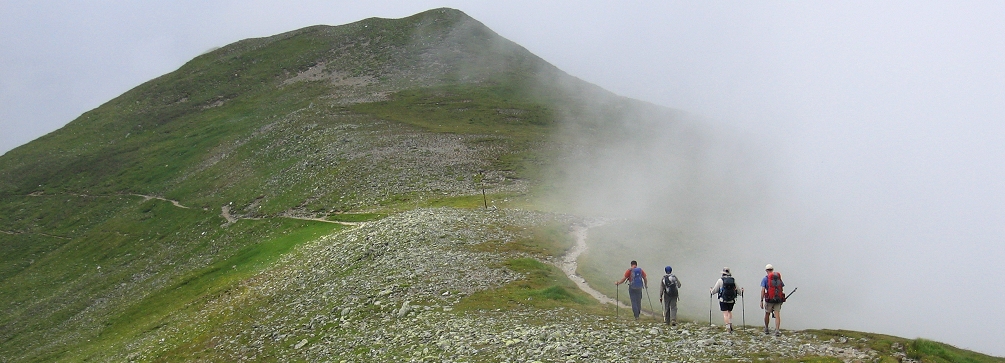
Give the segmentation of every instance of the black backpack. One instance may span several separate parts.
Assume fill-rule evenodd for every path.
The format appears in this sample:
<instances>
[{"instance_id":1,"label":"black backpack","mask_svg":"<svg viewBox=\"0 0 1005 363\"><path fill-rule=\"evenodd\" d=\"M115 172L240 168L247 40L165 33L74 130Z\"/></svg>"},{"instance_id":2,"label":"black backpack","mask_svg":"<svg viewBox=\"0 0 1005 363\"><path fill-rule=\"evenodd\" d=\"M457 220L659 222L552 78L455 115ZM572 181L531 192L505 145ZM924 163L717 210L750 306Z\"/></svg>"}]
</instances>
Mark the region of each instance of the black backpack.
<instances>
[{"instance_id":1,"label":"black backpack","mask_svg":"<svg viewBox=\"0 0 1005 363\"><path fill-rule=\"evenodd\" d=\"M675 277L671 274L665 276L663 280L663 294L664 298L674 299L678 299L678 290L677 283L674 281Z\"/></svg>"},{"instance_id":2,"label":"black backpack","mask_svg":"<svg viewBox=\"0 0 1005 363\"><path fill-rule=\"evenodd\" d=\"M734 301L737 295L735 281L733 277L729 276L723 276L722 279L723 283L720 289L719 294L720 299L725 302Z\"/></svg>"}]
</instances>

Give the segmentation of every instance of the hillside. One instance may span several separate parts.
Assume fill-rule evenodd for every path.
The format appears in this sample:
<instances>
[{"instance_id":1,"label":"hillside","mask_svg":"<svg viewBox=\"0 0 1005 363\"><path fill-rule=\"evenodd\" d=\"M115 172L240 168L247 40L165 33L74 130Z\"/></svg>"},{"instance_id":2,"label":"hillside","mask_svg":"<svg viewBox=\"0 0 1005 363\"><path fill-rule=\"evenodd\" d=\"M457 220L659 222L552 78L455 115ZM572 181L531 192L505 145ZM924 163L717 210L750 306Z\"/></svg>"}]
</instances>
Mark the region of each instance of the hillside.
<instances>
[{"instance_id":1,"label":"hillside","mask_svg":"<svg viewBox=\"0 0 1005 363\"><path fill-rule=\"evenodd\" d=\"M199 56L177 70L136 87L49 134L0 156L0 293L0 361L480 361L670 359L684 361L775 359L862 360L947 357L999 361L932 342L850 332L792 332L779 338L761 336L753 330L729 336L696 321L671 330L655 323L629 321L577 289L554 264L572 243L569 230L587 219L568 213L561 181L577 175L562 162L612 139L627 138L629 125L655 127L690 122L679 112L619 97L568 75L457 10L437 9L401 19L368 19L341 26L314 26L270 37L241 41ZM628 349L623 342L635 335L644 349Z\"/></svg>"}]
</instances>

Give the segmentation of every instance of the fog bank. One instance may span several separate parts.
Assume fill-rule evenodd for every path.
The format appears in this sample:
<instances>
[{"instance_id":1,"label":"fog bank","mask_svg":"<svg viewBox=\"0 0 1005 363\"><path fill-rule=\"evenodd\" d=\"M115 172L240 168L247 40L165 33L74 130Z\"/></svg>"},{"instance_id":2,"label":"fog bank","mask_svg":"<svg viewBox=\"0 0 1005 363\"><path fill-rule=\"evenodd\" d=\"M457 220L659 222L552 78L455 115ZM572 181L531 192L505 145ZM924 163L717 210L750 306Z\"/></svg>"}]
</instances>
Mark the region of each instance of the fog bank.
<instances>
[{"instance_id":1,"label":"fog bank","mask_svg":"<svg viewBox=\"0 0 1005 363\"><path fill-rule=\"evenodd\" d=\"M659 36L601 45L611 52L630 47L649 49L650 58L635 60L633 70L644 69L664 82L645 82L640 78L608 76L614 69L582 76L622 95L653 101L698 115L685 130L666 115L625 116L619 121L631 136L596 140L599 150L592 154L571 154L569 169L578 172L566 179L581 212L628 216L636 222L615 232L603 232L607 242L636 247L633 254L652 272L672 263L691 293L688 309L707 319L708 297L700 292L712 284L723 266L730 266L743 286L756 286L766 263L773 263L798 292L786 308L784 325L795 328L844 328L932 339L995 355L1005 355L1005 336L996 331L1005 321L990 305L997 294L988 289L1005 270L1005 190L1005 123L1005 43L999 38L1003 25L991 20L1002 8L982 3L971 6L889 3L852 9L838 5L781 4L719 7L674 6ZM702 246L683 258L667 250L681 249L675 239ZM610 269L619 273L627 267L627 258ZM670 237L667 230L677 231L687 238Z\"/></svg>"},{"instance_id":2,"label":"fog bank","mask_svg":"<svg viewBox=\"0 0 1005 363\"><path fill-rule=\"evenodd\" d=\"M670 200L692 204L695 214L667 216L672 223L694 220L717 241L729 241L744 262L722 254L680 269L689 291L712 283L720 265L730 265L738 276L759 275L764 263L773 262L799 292L785 310L793 325L840 327L930 338L1005 357L1005 338L994 328L1005 324L988 289L1005 273L1005 190L1005 86L1005 3L993 1L945 2L894 1L717 3L654 2L634 3L563 1L396 1L340 3L325 1L209 1L135 2L116 0L98 3L0 2L0 130L0 154L61 126L76 116L148 80L170 71L207 50L245 38L267 36L315 24L342 24L373 16L396 18L441 6L458 8L563 70L615 93L700 115L707 130L713 142L699 144L726 161L695 170L709 160L701 152L675 164L711 181L699 183L676 180L665 185L643 183L672 171L637 171L661 160L601 168L649 190L622 196L640 199L604 208L628 215L664 208ZM615 164L620 157L688 142L652 136L650 145L608 146L599 165ZM587 205L617 202L623 191L612 187L592 193L579 186ZM737 171L732 159L753 158L751 169ZM825 291L840 296L853 296L839 304L826 304ZM718 215L735 197L745 209ZM664 190L678 190L658 203L648 199ZM758 255L764 246L775 246L776 253ZM726 222L743 226L722 229L713 228ZM750 154L731 149L737 140ZM699 298L694 309L708 309ZM762 190L745 180L759 180ZM828 284L852 282L848 288Z\"/></svg>"}]
</instances>

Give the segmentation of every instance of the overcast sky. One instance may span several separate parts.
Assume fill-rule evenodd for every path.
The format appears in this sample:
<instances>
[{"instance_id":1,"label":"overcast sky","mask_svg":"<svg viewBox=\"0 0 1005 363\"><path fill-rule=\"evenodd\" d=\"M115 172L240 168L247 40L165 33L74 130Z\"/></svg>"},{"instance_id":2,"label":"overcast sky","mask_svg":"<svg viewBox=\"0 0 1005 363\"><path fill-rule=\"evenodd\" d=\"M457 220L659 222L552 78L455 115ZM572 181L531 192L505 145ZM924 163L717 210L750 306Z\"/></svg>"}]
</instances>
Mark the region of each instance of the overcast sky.
<instances>
[{"instance_id":1,"label":"overcast sky","mask_svg":"<svg viewBox=\"0 0 1005 363\"><path fill-rule=\"evenodd\" d=\"M859 320L843 327L930 338L1001 356L1005 354L1000 287L1005 268L1005 88L1005 2L798 2L726 3L530 1L387 1L376 3L353 1L0 1L0 152L5 152L53 130L135 86L172 70L207 50L250 37L263 37L315 24L339 25L369 17L398 18L436 7L456 7L571 74L622 95L700 114L734 129L772 150L782 170L777 177L794 201L810 206L826 221L845 232L846 242L827 256L843 264L882 260L884 266L861 266L862 276L847 277L878 282L887 290L876 292L877 305L890 310L890 321Z\"/></svg>"}]
</instances>

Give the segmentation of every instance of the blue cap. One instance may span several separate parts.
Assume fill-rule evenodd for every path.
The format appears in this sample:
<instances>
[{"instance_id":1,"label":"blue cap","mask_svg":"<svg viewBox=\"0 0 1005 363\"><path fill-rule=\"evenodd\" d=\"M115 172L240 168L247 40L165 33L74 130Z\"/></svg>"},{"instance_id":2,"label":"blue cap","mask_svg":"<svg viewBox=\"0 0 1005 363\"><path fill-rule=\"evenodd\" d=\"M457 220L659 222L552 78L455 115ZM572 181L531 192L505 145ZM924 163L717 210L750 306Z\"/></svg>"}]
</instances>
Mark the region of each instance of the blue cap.
<instances>
[{"instance_id":1,"label":"blue cap","mask_svg":"<svg viewBox=\"0 0 1005 363\"><path fill-rule=\"evenodd\" d=\"M670 266L666 266L665 268L665 272L668 274L672 272L672 267Z\"/></svg>"}]
</instances>

